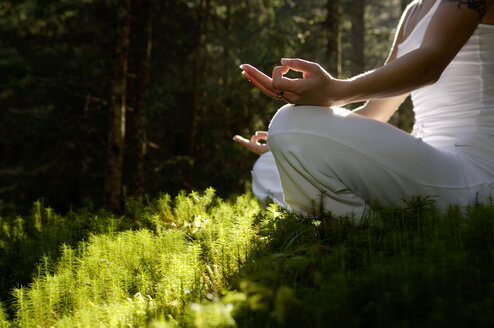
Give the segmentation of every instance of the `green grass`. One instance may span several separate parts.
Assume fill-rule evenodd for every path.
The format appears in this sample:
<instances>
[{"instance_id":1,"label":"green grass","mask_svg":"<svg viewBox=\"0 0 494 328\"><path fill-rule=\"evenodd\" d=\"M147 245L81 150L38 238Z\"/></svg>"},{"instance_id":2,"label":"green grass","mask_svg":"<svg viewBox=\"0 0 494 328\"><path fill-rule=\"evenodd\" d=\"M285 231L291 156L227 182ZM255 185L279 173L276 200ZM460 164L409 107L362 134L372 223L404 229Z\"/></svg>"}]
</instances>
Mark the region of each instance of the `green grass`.
<instances>
[{"instance_id":1,"label":"green grass","mask_svg":"<svg viewBox=\"0 0 494 328\"><path fill-rule=\"evenodd\" d=\"M273 241L273 254L266 254L264 269L250 268L248 264L243 271L248 282L237 284L246 295L262 299L262 307L257 303L258 312L248 307L236 321L243 326L253 326L262 321L264 327L278 326L337 327L444 327L491 327L494 323L494 212L492 206L475 205L463 212L453 206L447 213L441 214L425 199L416 199L409 202L407 208L382 208L375 211L359 225L353 225L344 219L330 221L321 226L303 230L304 225L295 218L285 217L285 224L267 230ZM300 225L295 236L291 228ZM256 283L254 291L250 290L252 283ZM286 243L293 234L290 244Z\"/></svg>"},{"instance_id":2,"label":"green grass","mask_svg":"<svg viewBox=\"0 0 494 328\"><path fill-rule=\"evenodd\" d=\"M357 225L347 218L332 219L327 216L301 218L285 212L273 205L263 212L250 194L227 201L217 198L211 188L202 193L180 194L174 198L164 195L155 199L128 199L124 216L117 218L103 211L83 209L61 216L37 202L30 216L1 219L0 251L2 255L0 265L2 275L0 313L0 327L291 327L423 327L464 326L491 327L494 323L494 206L475 204L466 209L451 207L447 213L439 213L428 199L413 198L400 208L378 207Z\"/></svg>"}]
</instances>

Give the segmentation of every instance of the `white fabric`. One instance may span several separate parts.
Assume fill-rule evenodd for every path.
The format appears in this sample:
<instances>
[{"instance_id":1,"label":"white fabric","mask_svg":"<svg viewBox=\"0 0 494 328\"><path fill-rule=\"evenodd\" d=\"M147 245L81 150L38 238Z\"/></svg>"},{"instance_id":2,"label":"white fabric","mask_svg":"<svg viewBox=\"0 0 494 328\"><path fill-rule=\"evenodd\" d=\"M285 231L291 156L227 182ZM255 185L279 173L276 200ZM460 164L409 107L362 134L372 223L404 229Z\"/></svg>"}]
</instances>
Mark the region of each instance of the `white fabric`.
<instances>
[{"instance_id":1,"label":"white fabric","mask_svg":"<svg viewBox=\"0 0 494 328\"><path fill-rule=\"evenodd\" d=\"M269 200L271 200L277 203L284 208L288 208L284 200L282 187L279 174L277 170L273 154L269 151L260 156L256 162L252 171L252 190L257 199L259 200L262 207L265 208Z\"/></svg>"},{"instance_id":2,"label":"white fabric","mask_svg":"<svg viewBox=\"0 0 494 328\"><path fill-rule=\"evenodd\" d=\"M321 196L324 208L334 216L352 214L357 218L361 217L367 204L371 204L377 200L384 205L398 205L402 199L407 199L414 195L428 195L434 197L439 206L443 208L452 203L466 204L474 200L475 195L468 186L460 159L455 154L440 151L418 139L390 125L354 114L344 109L312 106L295 106L287 105L279 110L273 119L269 131L269 143L276 160L277 168L281 177L285 201L296 213L307 214L319 211Z\"/></svg>"},{"instance_id":3,"label":"white fabric","mask_svg":"<svg viewBox=\"0 0 494 328\"><path fill-rule=\"evenodd\" d=\"M414 195L431 196L442 210L451 204L467 205L475 201L487 202L494 190L494 26L480 24L470 39L446 69L437 83L413 92L412 96L416 118L413 134L408 134L389 125L353 114L343 109L311 106L283 106L273 118L268 134L270 146L277 165L255 165L253 175L260 166L265 170L271 170L273 178L280 176L286 203L296 212L306 214L318 209L321 201L326 209L336 216L350 214L359 219L367 205L377 200L384 205L396 205ZM406 40L399 45L398 55L402 56L420 45L427 26L437 6L438 0Z\"/></svg>"},{"instance_id":4,"label":"white fabric","mask_svg":"<svg viewBox=\"0 0 494 328\"><path fill-rule=\"evenodd\" d=\"M417 49L422 41L430 21L436 10L438 6L441 1L436 1L426 14L418 21L413 30L407 37L406 39L401 42L398 46L398 57L413 50ZM404 23L404 28L406 32L407 26L413 13L408 15L407 19ZM411 9L415 11L416 6Z\"/></svg>"}]
</instances>

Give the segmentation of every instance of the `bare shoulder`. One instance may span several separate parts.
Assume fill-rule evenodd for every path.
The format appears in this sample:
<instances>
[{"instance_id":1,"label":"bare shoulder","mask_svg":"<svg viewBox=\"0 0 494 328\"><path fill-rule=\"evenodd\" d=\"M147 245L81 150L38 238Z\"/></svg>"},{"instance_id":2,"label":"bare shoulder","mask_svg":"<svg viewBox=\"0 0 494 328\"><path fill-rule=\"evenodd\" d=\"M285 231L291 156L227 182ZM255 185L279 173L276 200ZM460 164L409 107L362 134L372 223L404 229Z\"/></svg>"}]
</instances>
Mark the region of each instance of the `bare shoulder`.
<instances>
[{"instance_id":1,"label":"bare shoulder","mask_svg":"<svg viewBox=\"0 0 494 328\"><path fill-rule=\"evenodd\" d=\"M405 31L405 26L409 25L410 21L410 18L416 10L422 0L413 0L407 5L402 14L398 25L395 37L395 43L398 44L404 39Z\"/></svg>"},{"instance_id":2,"label":"bare shoulder","mask_svg":"<svg viewBox=\"0 0 494 328\"><path fill-rule=\"evenodd\" d=\"M492 5L494 2L493 0L439 0L444 3L448 2L457 4L457 7L460 9L464 7L477 12L481 20L480 22L486 24L494 24L494 6Z\"/></svg>"}]
</instances>

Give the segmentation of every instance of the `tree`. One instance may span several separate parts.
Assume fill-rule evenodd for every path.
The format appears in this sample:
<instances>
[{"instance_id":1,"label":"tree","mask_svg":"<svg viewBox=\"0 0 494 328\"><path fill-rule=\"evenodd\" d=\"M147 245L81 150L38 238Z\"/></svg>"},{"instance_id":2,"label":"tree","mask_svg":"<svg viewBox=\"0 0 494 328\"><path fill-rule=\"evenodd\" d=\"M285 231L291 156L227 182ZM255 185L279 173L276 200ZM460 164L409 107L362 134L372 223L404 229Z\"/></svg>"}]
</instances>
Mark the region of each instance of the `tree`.
<instances>
[{"instance_id":1,"label":"tree","mask_svg":"<svg viewBox=\"0 0 494 328\"><path fill-rule=\"evenodd\" d=\"M223 198L244 191L250 180L250 170L255 157L232 144L230 136L267 128L270 119L281 103L265 97L240 75L238 64L251 63L267 73L284 57L296 56L321 63L333 75L348 75L362 71L351 66L359 62L364 42L350 30L358 28L357 0L289 0L285 1L219 0L156 1L150 0L67 1L3 0L0 4L0 86L0 212L14 204L24 208L40 197L59 211L90 204L118 209L124 185L132 196L144 192L154 194L161 192L175 193L182 189L202 189L212 185ZM370 69L382 64L392 41L392 31L398 20L402 0L387 1L365 0L365 66ZM403 114L395 118L401 127Z\"/></svg>"},{"instance_id":2,"label":"tree","mask_svg":"<svg viewBox=\"0 0 494 328\"><path fill-rule=\"evenodd\" d=\"M325 22L325 26L327 30L327 36L326 53L328 64L327 68L331 74L337 77L341 76L341 42L340 21L339 4L339 0L327 0L326 6L327 14Z\"/></svg>"},{"instance_id":3,"label":"tree","mask_svg":"<svg viewBox=\"0 0 494 328\"><path fill-rule=\"evenodd\" d=\"M113 73L111 79L110 106L107 157L107 171L105 181L105 186L106 206L116 212L121 212L121 205L122 183L124 150L125 132L125 124L127 106L126 101L126 96L128 65L128 59L130 40L130 26L131 20L130 18L131 0L121 0L117 9L117 27L115 51L115 57L113 67Z\"/></svg>"},{"instance_id":4,"label":"tree","mask_svg":"<svg viewBox=\"0 0 494 328\"><path fill-rule=\"evenodd\" d=\"M206 14L209 10L210 0L198 0L199 4L197 10L197 20L196 22L197 26L193 62L193 75L192 98L192 102L190 120L188 132L189 133L188 148L188 155L191 159L189 162L189 166L187 170L187 184L192 186L192 171L194 168L194 159L196 152L196 140L201 106L200 101L200 78L201 68L204 64L201 60L202 56L201 55L203 45L204 31L204 26L206 22Z\"/></svg>"},{"instance_id":5,"label":"tree","mask_svg":"<svg viewBox=\"0 0 494 328\"><path fill-rule=\"evenodd\" d=\"M126 144L125 160L126 168L124 171L128 181L127 182L134 195L141 195L145 189L145 159L147 151L147 118L148 92L150 61L152 45L152 22L153 0L131 0L131 18L130 40L129 67L127 77L127 103L128 101Z\"/></svg>"},{"instance_id":6,"label":"tree","mask_svg":"<svg viewBox=\"0 0 494 328\"><path fill-rule=\"evenodd\" d=\"M365 9L365 0L352 0L353 3L351 17L351 50L352 48L351 73L352 75L356 75L362 73L365 69L365 55L364 51L365 45L365 37L364 39L365 31L364 13Z\"/></svg>"}]
</instances>

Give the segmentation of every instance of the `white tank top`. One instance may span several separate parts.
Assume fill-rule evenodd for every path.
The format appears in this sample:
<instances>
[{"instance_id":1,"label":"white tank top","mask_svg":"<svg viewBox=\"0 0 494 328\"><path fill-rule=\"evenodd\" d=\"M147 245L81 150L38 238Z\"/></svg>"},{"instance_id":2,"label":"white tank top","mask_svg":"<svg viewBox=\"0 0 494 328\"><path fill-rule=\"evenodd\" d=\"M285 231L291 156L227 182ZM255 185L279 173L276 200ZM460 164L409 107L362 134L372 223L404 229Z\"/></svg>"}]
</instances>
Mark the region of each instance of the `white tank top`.
<instances>
[{"instance_id":1,"label":"white tank top","mask_svg":"<svg viewBox=\"0 0 494 328\"><path fill-rule=\"evenodd\" d=\"M479 24L474 33L448 66L436 83L416 90L411 93L416 120L412 134L435 147L456 153L482 171L483 179L487 176L494 181L494 25ZM431 9L419 22L407 38L398 45L398 57L418 48L421 43L429 23L441 1L437 0Z\"/></svg>"}]
</instances>

